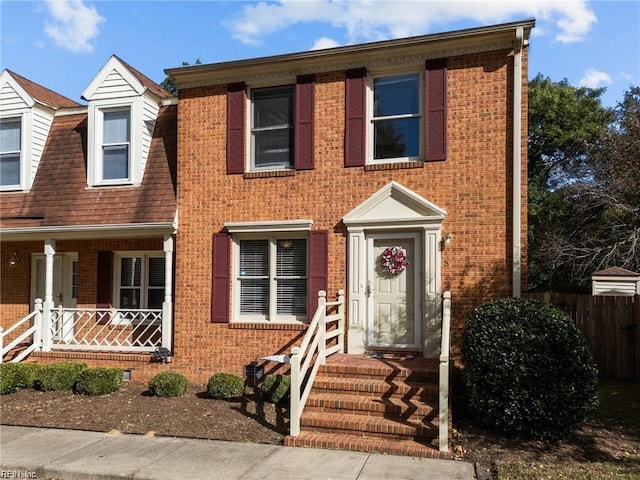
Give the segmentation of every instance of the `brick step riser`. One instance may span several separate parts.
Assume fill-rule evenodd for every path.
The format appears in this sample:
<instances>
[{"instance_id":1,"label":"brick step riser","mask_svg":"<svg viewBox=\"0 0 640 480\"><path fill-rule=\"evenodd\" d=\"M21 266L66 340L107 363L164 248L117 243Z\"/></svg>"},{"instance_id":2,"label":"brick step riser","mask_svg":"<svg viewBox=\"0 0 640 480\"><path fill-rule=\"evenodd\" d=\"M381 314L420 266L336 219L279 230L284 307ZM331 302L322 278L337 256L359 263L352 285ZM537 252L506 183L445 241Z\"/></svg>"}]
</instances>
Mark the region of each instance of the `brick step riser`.
<instances>
[{"instance_id":1,"label":"brick step riser","mask_svg":"<svg viewBox=\"0 0 640 480\"><path fill-rule=\"evenodd\" d=\"M327 383L317 378L313 388L313 393L324 393L348 395L355 395L364 397L387 398L415 399L423 403L428 403L438 399L438 393L436 388L430 387L401 386L391 387L387 385L372 386L360 385L355 383L349 384L343 384Z\"/></svg>"},{"instance_id":2,"label":"brick step riser","mask_svg":"<svg viewBox=\"0 0 640 480\"><path fill-rule=\"evenodd\" d=\"M426 417L430 418L434 418L438 415L433 409L427 408L422 408L415 411L403 411L399 409L375 410L361 408L357 408L328 406L318 406L311 404L305 405L305 411L329 414L349 414L384 418L404 420L414 420L419 421Z\"/></svg>"},{"instance_id":3,"label":"brick step riser","mask_svg":"<svg viewBox=\"0 0 640 480\"><path fill-rule=\"evenodd\" d=\"M330 434L347 435L357 438L373 438L394 441L412 441L416 442L429 443L437 438L437 433L413 434L391 433L370 431L366 431L355 429L351 430L342 428L314 426L307 431Z\"/></svg>"},{"instance_id":4,"label":"brick step riser","mask_svg":"<svg viewBox=\"0 0 640 480\"><path fill-rule=\"evenodd\" d=\"M350 372L323 369L321 368L318 373L319 376L333 378L366 379L370 380L414 382L417 383L433 383L437 384L439 380L439 376L437 371L433 372L413 372L408 375L399 373L391 373L387 372L383 373L379 373L368 371L348 371Z\"/></svg>"},{"instance_id":5,"label":"brick step riser","mask_svg":"<svg viewBox=\"0 0 640 480\"><path fill-rule=\"evenodd\" d=\"M423 445L419 443L399 442L400 441L387 442L382 439L378 439L371 442L363 443L363 437L359 437L355 441L349 437L345 437L340 440L315 439L311 440L306 438L302 439L287 437L285 440L285 446L294 447L320 448L353 451L358 451L377 454L402 455L423 458L445 458L434 446Z\"/></svg>"}]
</instances>

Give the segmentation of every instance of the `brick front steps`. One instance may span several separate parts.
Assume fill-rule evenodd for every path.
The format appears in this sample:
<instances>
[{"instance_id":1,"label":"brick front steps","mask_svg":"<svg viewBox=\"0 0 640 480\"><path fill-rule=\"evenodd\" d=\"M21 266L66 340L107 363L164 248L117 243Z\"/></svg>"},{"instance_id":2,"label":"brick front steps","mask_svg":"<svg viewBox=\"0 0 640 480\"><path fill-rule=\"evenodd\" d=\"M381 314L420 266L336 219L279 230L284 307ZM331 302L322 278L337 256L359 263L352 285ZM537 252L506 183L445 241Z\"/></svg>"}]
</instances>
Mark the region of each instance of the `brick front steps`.
<instances>
[{"instance_id":1,"label":"brick front steps","mask_svg":"<svg viewBox=\"0 0 640 480\"><path fill-rule=\"evenodd\" d=\"M405 359L370 358L362 355L334 355L320 368L301 418L301 434L297 437L285 437L286 446L310 447L434 458L449 458L448 454L441 454L437 448L438 430L438 360L421 358Z\"/></svg>"}]
</instances>

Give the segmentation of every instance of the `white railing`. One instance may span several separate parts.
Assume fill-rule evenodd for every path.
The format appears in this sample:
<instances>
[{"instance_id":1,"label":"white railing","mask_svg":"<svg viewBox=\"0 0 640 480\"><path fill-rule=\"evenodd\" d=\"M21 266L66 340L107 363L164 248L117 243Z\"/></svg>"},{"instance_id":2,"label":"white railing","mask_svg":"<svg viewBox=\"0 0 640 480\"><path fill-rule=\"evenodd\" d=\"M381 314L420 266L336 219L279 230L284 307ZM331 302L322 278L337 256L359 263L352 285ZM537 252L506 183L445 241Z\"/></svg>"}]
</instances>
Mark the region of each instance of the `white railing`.
<instances>
[{"instance_id":1,"label":"white railing","mask_svg":"<svg viewBox=\"0 0 640 480\"><path fill-rule=\"evenodd\" d=\"M0 326L0 363L2 363L5 355L6 355L19 345L31 343L23 349L14 357L9 361L14 362L19 362L39 347L41 342L42 314L43 309L42 300L37 299L34 311L4 331ZM5 346L4 344L5 338L13 334L16 330L26 327L29 323L29 327L19 334L9 343Z\"/></svg>"},{"instance_id":2,"label":"white railing","mask_svg":"<svg viewBox=\"0 0 640 480\"><path fill-rule=\"evenodd\" d=\"M131 352L152 352L158 347L162 345L162 322L163 314L162 310L83 309L58 307L51 311L50 334L50 346L52 350L79 350L102 351Z\"/></svg>"},{"instance_id":3,"label":"white railing","mask_svg":"<svg viewBox=\"0 0 640 480\"><path fill-rule=\"evenodd\" d=\"M439 451L444 452L449 452L449 388L450 368L449 364L450 356L450 334L451 312L451 293L447 290L443 295L442 318L441 347L439 361Z\"/></svg>"},{"instance_id":4,"label":"white railing","mask_svg":"<svg viewBox=\"0 0 640 480\"><path fill-rule=\"evenodd\" d=\"M319 367L326 362L326 358L332 354L344 352L344 335L345 331L344 320L344 290L339 290L337 302L326 302L326 291L319 291L318 306L300 346L292 348L291 357L290 435L294 437L300 435L300 421L302 413ZM327 324L336 324L331 328L327 328ZM328 309L335 313L327 314Z\"/></svg>"}]
</instances>

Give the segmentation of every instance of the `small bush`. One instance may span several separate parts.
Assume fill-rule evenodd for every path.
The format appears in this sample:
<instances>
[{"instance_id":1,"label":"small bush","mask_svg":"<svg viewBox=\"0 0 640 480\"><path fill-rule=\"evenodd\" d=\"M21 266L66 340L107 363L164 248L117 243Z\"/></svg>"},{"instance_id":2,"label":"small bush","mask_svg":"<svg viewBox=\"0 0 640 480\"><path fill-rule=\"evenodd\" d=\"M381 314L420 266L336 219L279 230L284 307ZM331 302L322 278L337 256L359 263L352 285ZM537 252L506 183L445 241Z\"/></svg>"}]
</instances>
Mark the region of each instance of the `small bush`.
<instances>
[{"instance_id":1,"label":"small bush","mask_svg":"<svg viewBox=\"0 0 640 480\"><path fill-rule=\"evenodd\" d=\"M228 373L217 373L210 378L207 385L207 393L209 397L220 400L228 400L240 397L244 394L244 382L242 378Z\"/></svg>"},{"instance_id":2,"label":"small bush","mask_svg":"<svg viewBox=\"0 0 640 480\"><path fill-rule=\"evenodd\" d=\"M517 436L546 439L556 439L565 436L584 420L587 414L598 406L598 382L597 371L582 334L562 312L554 307L538 302L524 299L510 298L487 303L474 311L467 322L462 343L462 358L465 369L464 378L471 412L480 423Z\"/></svg>"},{"instance_id":3,"label":"small bush","mask_svg":"<svg viewBox=\"0 0 640 480\"><path fill-rule=\"evenodd\" d=\"M0 366L0 394L10 394L15 392L22 388L20 384L21 382L21 378L19 370L19 363L2 363Z\"/></svg>"},{"instance_id":4,"label":"small bush","mask_svg":"<svg viewBox=\"0 0 640 480\"><path fill-rule=\"evenodd\" d=\"M75 392L81 394L93 396L103 395L117 391L121 386L123 374L123 370L119 368L96 367L98 368L89 368L84 370L79 373L77 381L75 385Z\"/></svg>"},{"instance_id":5,"label":"small bush","mask_svg":"<svg viewBox=\"0 0 640 480\"><path fill-rule=\"evenodd\" d=\"M88 367L85 363L73 362L59 363L44 365L37 373L34 383L34 387L39 390L45 391L72 390L77 380L79 373Z\"/></svg>"},{"instance_id":6,"label":"small bush","mask_svg":"<svg viewBox=\"0 0 640 480\"><path fill-rule=\"evenodd\" d=\"M149 382L149 390L152 395L160 397L175 397L184 395L189 384L188 380L181 374L176 372L166 371L156 374Z\"/></svg>"},{"instance_id":7,"label":"small bush","mask_svg":"<svg viewBox=\"0 0 640 480\"><path fill-rule=\"evenodd\" d=\"M269 402L277 404L288 400L290 396L290 390L291 380L289 376L277 374L269 374L264 379L260 387L265 397Z\"/></svg>"}]
</instances>

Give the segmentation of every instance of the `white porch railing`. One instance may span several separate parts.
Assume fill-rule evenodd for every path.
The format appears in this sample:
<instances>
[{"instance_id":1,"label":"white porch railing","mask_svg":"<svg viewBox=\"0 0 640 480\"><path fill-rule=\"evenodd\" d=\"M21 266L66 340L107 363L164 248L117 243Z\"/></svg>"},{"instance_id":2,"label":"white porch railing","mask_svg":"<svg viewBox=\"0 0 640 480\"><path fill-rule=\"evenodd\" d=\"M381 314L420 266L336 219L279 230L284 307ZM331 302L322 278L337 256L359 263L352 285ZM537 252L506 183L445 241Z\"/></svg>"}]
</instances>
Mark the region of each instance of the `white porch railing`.
<instances>
[{"instance_id":1,"label":"white porch railing","mask_svg":"<svg viewBox=\"0 0 640 480\"><path fill-rule=\"evenodd\" d=\"M439 452L449 452L449 391L450 367L449 363L450 357L450 334L451 312L451 293L447 291L443 293L442 317L441 350L439 361Z\"/></svg>"},{"instance_id":2,"label":"white porch railing","mask_svg":"<svg viewBox=\"0 0 640 480\"><path fill-rule=\"evenodd\" d=\"M51 311L50 336L50 350L79 350L129 352L152 352L162 345L162 310L83 309L58 307Z\"/></svg>"},{"instance_id":3,"label":"white porch railing","mask_svg":"<svg viewBox=\"0 0 640 480\"><path fill-rule=\"evenodd\" d=\"M344 318L344 290L339 290L337 302L326 302L326 291L319 291L318 306L300 346L292 348L290 361L291 367L290 435L294 437L300 435L300 419L319 367L326 362L326 358L332 354L344 352L344 335L345 331ZM332 328L327 328L328 324L336 325ZM328 309L336 313L327 314Z\"/></svg>"},{"instance_id":4,"label":"white porch railing","mask_svg":"<svg viewBox=\"0 0 640 480\"><path fill-rule=\"evenodd\" d=\"M16 347L22 344L29 344L21 351L9 361L13 362L19 362L25 358L31 353L38 348L41 342L42 313L43 311L42 300L37 299L34 311L17 322L6 330L4 330L0 326L0 363L4 362L4 357ZM8 344L4 345L5 338L12 336L13 332L21 328L24 328L28 323L29 327L17 336Z\"/></svg>"}]
</instances>

